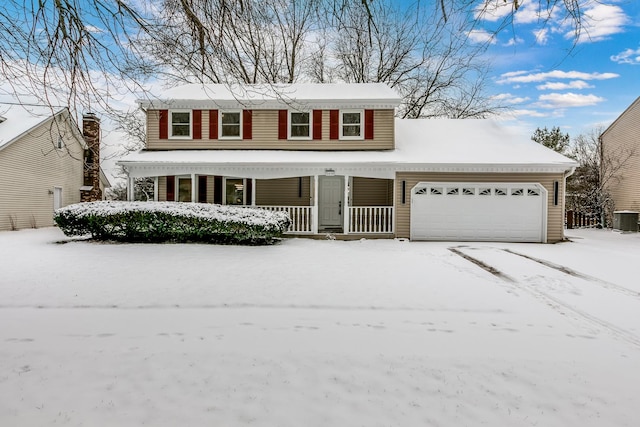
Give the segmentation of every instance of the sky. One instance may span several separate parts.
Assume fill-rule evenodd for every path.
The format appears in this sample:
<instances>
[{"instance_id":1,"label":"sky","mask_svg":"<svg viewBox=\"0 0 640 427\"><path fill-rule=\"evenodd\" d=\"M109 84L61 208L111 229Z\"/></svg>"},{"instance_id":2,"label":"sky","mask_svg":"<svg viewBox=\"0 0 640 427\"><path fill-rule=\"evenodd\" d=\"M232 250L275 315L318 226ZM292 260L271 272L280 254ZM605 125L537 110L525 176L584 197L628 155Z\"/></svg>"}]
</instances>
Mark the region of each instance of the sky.
<instances>
[{"instance_id":1,"label":"sky","mask_svg":"<svg viewBox=\"0 0 640 427\"><path fill-rule=\"evenodd\" d=\"M640 94L640 2L632 0L581 1L584 26L582 33L576 38L562 9L555 9L548 22L541 22L536 10L540 0L520 0L521 6L514 14L513 24L495 34L496 29L510 10L501 0L496 3L502 6L496 8L493 0L486 14L475 14L480 27L470 34L470 40L477 43L489 43L487 58L493 66L488 90L511 109L506 116L514 120L513 125L531 133L538 127L558 127L573 138L600 126L608 127Z\"/></svg>"}]
</instances>

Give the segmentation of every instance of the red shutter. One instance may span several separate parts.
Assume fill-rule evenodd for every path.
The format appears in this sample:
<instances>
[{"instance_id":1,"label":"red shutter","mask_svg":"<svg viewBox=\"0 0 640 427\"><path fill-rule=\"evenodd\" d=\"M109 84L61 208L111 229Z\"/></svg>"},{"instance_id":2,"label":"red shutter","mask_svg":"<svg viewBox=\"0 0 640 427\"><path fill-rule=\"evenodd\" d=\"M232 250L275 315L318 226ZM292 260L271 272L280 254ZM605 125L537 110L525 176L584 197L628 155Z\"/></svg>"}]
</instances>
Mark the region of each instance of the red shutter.
<instances>
[{"instance_id":1,"label":"red shutter","mask_svg":"<svg viewBox=\"0 0 640 427\"><path fill-rule=\"evenodd\" d=\"M218 139L218 110L210 110L209 113L209 139Z\"/></svg>"},{"instance_id":2,"label":"red shutter","mask_svg":"<svg viewBox=\"0 0 640 427\"><path fill-rule=\"evenodd\" d=\"M167 176L166 179L166 200L169 201L175 201L175 176Z\"/></svg>"},{"instance_id":3,"label":"red shutter","mask_svg":"<svg viewBox=\"0 0 640 427\"><path fill-rule=\"evenodd\" d=\"M365 125L364 138L368 140L374 138L374 111L372 110L365 110L364 115L364 123Z\"/></svg>"},{"instance_id":4,"label":"red shutter","mask_svg":"<svg viewBox=\"0 0 640 427\"><path fill-rule=\"evenodd\" d=\"M335 139L339 139L339 110L330 110L330 139L335 140Z\"/></svg>"},{"instance_id":5,"label":"red shutter","mask_svg":"<svg viewBox=\"0 0 640 427\"><path fill-rule=\"evenodd\" d=\"M159 138L162 139L168 139L168 117L169 115L168 110L159 110Z\"/></svg>"},{"instance_id":6,"label":"red shutter","mask_svg":"<svg viewBox=\"0 0 640 427\"><path fill-rule=\"evenodd\" d=\"M322 110L313 110L313 139L316 140L321 140L322 138L322 117L323 113Z\"/></svg>"},{"instance_id":7,"label":"red shutter","mask_svg":"<svg viewBox=\"0 0 640 427\"><path fill-rule=\"evenodd\" d=\"M278 139L288 139L287 123L288 119L288 114L287 110L279 110L278 119Z\"/></svg>"},{"instance_id":8,"label":"red shutter","mask_svg":"<svg viewBox=\"0 0 640 427\"><path fill-rule=\"evenodd\" d=\"M243 110L243 139L248 140L252 139L252 111L250 110Z\"/></svg>"},{"instance_id":9,"label":"red shutter","mask_svg":"<svg viewBox=\"0 0 640 427\"><path fill-rule=\"evenodd\" d=\"M192 125L193 139L202 139L202 111L200 110L193 110L192 113Z\"/></svg>"}]
</instances>

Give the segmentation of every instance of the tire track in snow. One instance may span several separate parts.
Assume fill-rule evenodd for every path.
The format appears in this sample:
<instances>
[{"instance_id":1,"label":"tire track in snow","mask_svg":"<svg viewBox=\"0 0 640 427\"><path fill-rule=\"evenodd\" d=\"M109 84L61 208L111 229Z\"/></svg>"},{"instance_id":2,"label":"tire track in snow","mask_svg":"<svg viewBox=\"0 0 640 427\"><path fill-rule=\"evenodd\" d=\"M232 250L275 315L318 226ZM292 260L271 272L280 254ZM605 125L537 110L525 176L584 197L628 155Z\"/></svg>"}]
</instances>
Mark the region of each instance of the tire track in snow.
<instances>
[{"instance_id":1,"label":"tire track in snow","mask_svg":"<svg viewBox=\"0 0 640 427\"><path fill-rule=\"evenodd\" d=\"M551 268L569 275L595 283L609 290L613 290L635 298L640 299L640 293L619 285L579 272L568 267L557 264L517 252L510 249L503 248L502 250L508 253L519 256L538 263L546 267Z\"/></svg>"},{"instance_id":2,"label":"tire track in snow","mask_svg":"<svg viewBox=\"0 0 640 427\"><path fill-rule=\"evenodd\" d=\"M571 313L575 319L582 320L601 328L616 338L620 339L637 347L640 347L640 338L627 330L619 327L612 323L590 314L553 296L548 293L520 282L512 277L507 275L496 267L466 253L462 249L478 250L482 252L483 248L475 248L467 246L449 247L450 251L480 267L506 282L541 301L563 316L567 313ZM539 264L545 267L554 269L572 277L591 283L588 279L578 276L573 275L568 272L573 270L551 267L523 255L523 258L537 265ZM504 249L505 252L515 256L521 255ZM604 288L612 292L613 288ZM627 291L625 294L630 295ZM617 291L621 289L615 289Z\"/></svg>"}]
</instances>

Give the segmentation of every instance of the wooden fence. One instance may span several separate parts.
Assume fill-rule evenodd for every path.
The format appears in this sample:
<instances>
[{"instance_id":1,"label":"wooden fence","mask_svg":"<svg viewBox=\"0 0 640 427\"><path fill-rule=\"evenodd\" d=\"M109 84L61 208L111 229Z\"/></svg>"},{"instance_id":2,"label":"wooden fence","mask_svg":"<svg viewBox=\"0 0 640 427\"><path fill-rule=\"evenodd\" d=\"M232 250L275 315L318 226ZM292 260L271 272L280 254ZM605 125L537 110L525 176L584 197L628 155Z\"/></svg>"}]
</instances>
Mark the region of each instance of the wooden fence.
<instances>
[{"instance_id":1,"label":"wooden fence","mask_svg":"<svg viewBox=\"0 0 640 427\"><path fill-rule=\"evenodd\" d=\"M565 212L565 224L567 229L579 228L598 227L600 226L600 219L597 214L591 213L577 212L570 210Z\"/></svg>"}]
</instances>

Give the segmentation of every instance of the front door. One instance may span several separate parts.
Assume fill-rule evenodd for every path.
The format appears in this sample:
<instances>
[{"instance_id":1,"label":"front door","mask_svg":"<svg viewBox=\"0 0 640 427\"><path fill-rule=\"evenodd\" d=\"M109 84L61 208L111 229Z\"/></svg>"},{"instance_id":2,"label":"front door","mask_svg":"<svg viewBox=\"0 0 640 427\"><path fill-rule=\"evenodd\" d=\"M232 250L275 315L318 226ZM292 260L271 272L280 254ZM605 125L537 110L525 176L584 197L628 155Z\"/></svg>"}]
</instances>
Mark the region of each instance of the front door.
<instances>
[{"instance_id":1,"label":"front door","mask_svg":"<svg viewBox=\"0 0 640 427\"><path fill-rule=\"evenodd\" d=\"M319 221L318 225L320 230L329 230L342 232L344 205L343 196L344 198L344 178L341 176L319 176L319 199L318 201Z\"/></svg>"}]
</instances>

